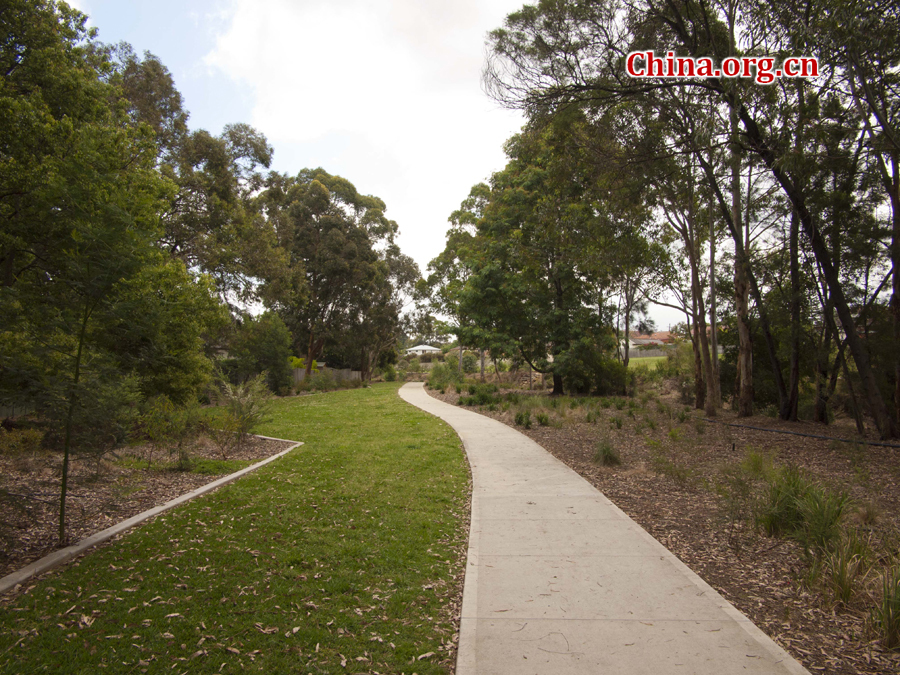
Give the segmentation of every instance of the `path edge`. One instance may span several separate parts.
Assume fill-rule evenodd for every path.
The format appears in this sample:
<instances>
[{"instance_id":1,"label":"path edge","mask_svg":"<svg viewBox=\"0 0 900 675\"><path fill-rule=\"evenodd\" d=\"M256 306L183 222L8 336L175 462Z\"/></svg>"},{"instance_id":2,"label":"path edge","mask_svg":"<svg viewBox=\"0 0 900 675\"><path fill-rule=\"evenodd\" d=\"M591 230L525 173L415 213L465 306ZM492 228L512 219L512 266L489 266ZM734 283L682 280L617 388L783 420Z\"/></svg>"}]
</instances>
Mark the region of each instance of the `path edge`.
<instances>
[{"instance_id":1,"label":"path edge","mask_svg":"<svg viewBox=\"0 0 900 675\"><path fill-rule=\"evenodd\" d=\"M192 499L212 491L245 475L287 454L305 443L264 436L255 436L260 439L292 443L290 447L261 461L188 492L161 505L140 513L81 540L77 543L55 551L0 579L0 595L16 589L26 582L69 561L90 549L114 537L151 518Z\"/></svg>"}]
</instances>

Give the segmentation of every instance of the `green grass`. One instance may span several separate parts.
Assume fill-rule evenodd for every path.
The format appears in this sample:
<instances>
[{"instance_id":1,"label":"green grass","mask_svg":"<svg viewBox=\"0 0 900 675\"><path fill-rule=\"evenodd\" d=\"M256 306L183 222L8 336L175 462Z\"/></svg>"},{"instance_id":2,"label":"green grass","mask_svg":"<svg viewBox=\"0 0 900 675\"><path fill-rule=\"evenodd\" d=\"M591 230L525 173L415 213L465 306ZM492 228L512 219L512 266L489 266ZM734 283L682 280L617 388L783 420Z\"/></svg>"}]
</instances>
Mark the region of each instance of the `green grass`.
<instances>
[{"instance_id":1,"label":"green grass","mask_svg":"<svg viewBox=\"0 0 900 675\"><path fill-rule=\"evenodd\" d=\"M634 365L636 366L641 365L646 367L651 370L655 370L659 363L665 362L667 358L666 356L649 357L638 357L630 356L629 361L629 365Z\"/></svg>"},{"instance_id":2,"label":"green grass","mask_svg":"<svg viewBox=\"0 0 900 675\"><path fill-rule=\"evenodd\" d=\"M458 438L444 423L403 403L396 395L397 383L277 401L271 420L259 433L305 441L304 446L233 484L164 514L118 541L39 581L0 609L0 673L84 673L111 672L237 673L245 670L270 673L402 672L447 673L446 653L453 636L447 606L452 587L462 579L468 474Z\"/></svg>"}]
</instances>

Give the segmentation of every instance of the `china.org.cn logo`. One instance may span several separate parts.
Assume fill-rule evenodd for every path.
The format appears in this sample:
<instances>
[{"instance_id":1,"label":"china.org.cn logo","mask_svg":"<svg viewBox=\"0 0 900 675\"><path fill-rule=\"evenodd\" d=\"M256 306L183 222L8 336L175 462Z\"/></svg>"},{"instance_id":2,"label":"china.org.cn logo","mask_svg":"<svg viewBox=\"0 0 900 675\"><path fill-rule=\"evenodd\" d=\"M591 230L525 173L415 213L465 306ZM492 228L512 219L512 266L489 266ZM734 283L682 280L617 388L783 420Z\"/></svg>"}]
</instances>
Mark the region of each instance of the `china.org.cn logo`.
<instances>
[{"instance_id":1,"label":"china.org.cn logo","mask_svg":"<svg viewBox=\"0 0 900 675\"><path fill-rule=\"evenodd\" d=\"M775 79L786 78L811 78L818 77L818 60L813 57L788 57L777 66L774 58L746 56L725 58L718 67L711 57L689 57L677 56L670 50L665 57L655 55L652 50L628 53L625 64L626 72L633 78L658 78L689 79L717 77L753 79L757 84L771 84Z\"/></svg>"}]
</instances>

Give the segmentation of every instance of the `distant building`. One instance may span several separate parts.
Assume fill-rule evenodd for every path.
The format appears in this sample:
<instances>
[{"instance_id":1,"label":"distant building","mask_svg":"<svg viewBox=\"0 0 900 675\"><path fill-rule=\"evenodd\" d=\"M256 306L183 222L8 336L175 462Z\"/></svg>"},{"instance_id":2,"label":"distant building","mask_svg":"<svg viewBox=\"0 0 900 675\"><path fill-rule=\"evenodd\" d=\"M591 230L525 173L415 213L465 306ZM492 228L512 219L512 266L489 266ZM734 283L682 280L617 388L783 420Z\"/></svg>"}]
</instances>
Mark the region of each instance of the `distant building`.
<instances>
[{"instance_id":1,"label":"distant building","mask_svg":"<svg viewBox=\"0 0 900 675\"><path fill-rule=\"evenodd\" d=\"M406 354L408 355L441 354L441 349L437 348L427 345L419 345L413 347L406 350Z\"/></svg>"},{"instance_id":2,"label":"distant building","mask_svg":"<svg viewBox=\"0 0 900 675\"><path fill-rule=\"evenodd\" d=\"M641 334L633 330L629 335L630 345L634 347L649 345L655 345L660 346L674 343L674 337L670 331L662 331L649 334Z\"/></svg>"}]
</instances>

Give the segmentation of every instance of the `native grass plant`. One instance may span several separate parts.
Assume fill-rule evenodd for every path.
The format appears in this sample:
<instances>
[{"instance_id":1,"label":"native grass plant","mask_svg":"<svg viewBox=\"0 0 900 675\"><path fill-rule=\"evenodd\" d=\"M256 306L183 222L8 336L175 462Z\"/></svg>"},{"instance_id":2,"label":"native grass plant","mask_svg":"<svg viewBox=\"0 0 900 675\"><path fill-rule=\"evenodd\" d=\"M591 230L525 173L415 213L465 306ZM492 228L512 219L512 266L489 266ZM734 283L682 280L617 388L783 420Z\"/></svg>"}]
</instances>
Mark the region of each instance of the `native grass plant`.
<instances>
[{"instance_id":1,"label":"native grass plant","mask_svg":"<svg viewBox=\"0 0 900 675\"><path fill-rule=\"evenodd\" d=\"M861 537L855 528L844 533L833 547L825 556L824 564L826 573L825 583L835 602L844 605L849 604L857 593L859 584L864 583L869 572L872 553L872 548L869 540Z\"/></svg>"},{"instance_id":2,"label":"native grass plant","mask_svg":"<svg viewBox=\"0 0 900 675\"><path fill-rule=\"evenodd\" d=\"M548 414L542 412L536 414L536 420L539 426L543 426L545 427L550 426L550 418Z\"/></svg>"},{"instance_id":3,"label":"native grass plant","mask_svg":"<svg viewBox=\"0 0 900 675\"><path fill-rule=\"evenodd\" d=\"M621 464L621 458L618 452L613 446L609 439L604 439L597 444L593 456L593 461L598 464L609 467L612 466L617 466Z\"/></svg>"},{"instance_id":4,"label":"native grass plant","mask_svg":"<svg viewBox=\"0 0 900 675\"><path fill-rule=\"evenodd\" d=\"M467 389L469 396L461 396L458 401L458 405L471 406L495 406L501 402L501 397L497 395L498 387L494 384L470 384Z\"/></svg>"},{"instance_id":5,"label":"native grass plant","mask_svg":"<svg viewBox=\"0 0 900 675\"><path fill-rule=\"evenodd\" d=\"M874 607L871 617L872 622L880 634L880 639L883 646L888 649L897 649L900 645L900 564L896 563L891 567L884 570L882 578L882 591L880 600Z\"/></svg>"},{"instance_id":6,"label":"native grass plant","mask_svg":"<svg viewBox=\"0 0 900 675\"><path fill-rule=\"evenodd\" d=\"M610 418L610 428L614 427L618 430L622 429L623 424L623 420L620 416L616 415Z\"/></svg>"},{"instance_id":7,"label":"native grass plant","mask_svg":"<svg viewBox=\"0 0 900 675\"><path fill-rule=\"evenodd\" d=\"M245 443L254 429L267 420L272 407L272 397L266 385L266 373L261 374L240 384L234 384L221 379L214 398L218 406L225 408L224 414L210 424L209 433L222 455L223 460L227 460L230 453L240 449Z\"/></svg>"},{"instance_id":8,"label":"native grass plant","mask_svg":"<svg viewBox=\"0 0 900 675\"><path fill-rule=\"evenodd\" d=\"M668 453L661 447L657 447L651 453L651 466L656 473L667 476L679 483L689 483L693 477L694 473L692 469L681 462L679 460L675 453ZM653 445L648 442L648 445Z\"/></svg>"},{"instance_id":9,"label":"native grass plant","mask_svg":"<svg viewBox=\"0 0 900 675\"><path fill-rule=\"evenodd\" d=\"M531 416L530 411L526 410L519 410L515 415L515 423L517 426L521 426L526 429L530 429L532 425Z\"/></svg>"}]
</instances>

